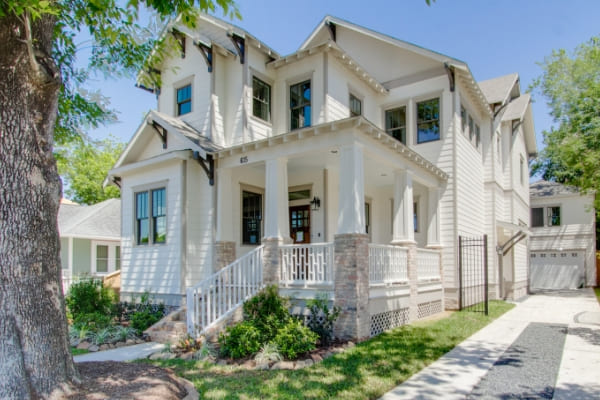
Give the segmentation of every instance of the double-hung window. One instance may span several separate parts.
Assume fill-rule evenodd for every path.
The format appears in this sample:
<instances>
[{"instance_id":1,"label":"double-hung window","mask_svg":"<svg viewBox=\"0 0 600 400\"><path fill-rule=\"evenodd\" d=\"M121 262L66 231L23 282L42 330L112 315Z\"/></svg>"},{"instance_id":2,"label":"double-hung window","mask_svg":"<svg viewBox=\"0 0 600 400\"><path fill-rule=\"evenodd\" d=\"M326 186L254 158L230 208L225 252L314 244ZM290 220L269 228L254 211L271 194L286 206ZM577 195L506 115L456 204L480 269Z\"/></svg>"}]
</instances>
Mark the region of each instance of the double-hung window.
<instances>
[{"instance_id":1,"label":"double-hung window","mask_svg":"<svg viewBox=\"0 0 600 400\"><path fill-rule=\"evenodd\" d=\"M270 121L271 111L271 86L258 78L253 76L253 115L256 117L268 122Z\"/></svg>"},{"instance_id":2,"label":"double-hung window","mask_svg":"<svg viewBox=\"0 0 600 400\"><path fill-rule=\"evenodd\" d=\"M309 80L290 86L290 100L291 130L311 126L311 81Z\"/></svg>"},{"instance_id":3,"label":"double-hung window","mask_svg":"<svg viewBox=\"0 0 600 400\"><path fill-rule=\"evenodd\" d=\"M548 226L560 226L561 221L560 211L560 207L548 207L547 211L548 213Z\"/></svg>"},{"instance_id":4,"label":"double-hung window","mask_svg":"<svg viewBox=\"0 0 600 400\"><path fill-rule=\"evenodd\" d=\"M403 143L406 144L406 107L399 107L394 109L386 110L385 115L385 128L387 133Z\"/></svg>"},{"instance_id":5,"label":"double-hung window","mask_svg":"<svg viewBox=\"0 0 600 400\"><path fill-rule=\"evenodd\" d=\"M192 88L190 83L188 85L181 87L176 90L177 110L177 116L183 115L191 112L191 106L192 100L191 102Z\"/></svg>"},{"instance_id":6,"label":"double-hung window","mask_svg":"<svg viewBox=\"0 0 600 400\"><path fill-rule=\"evenodd\" d=\"M244 190L242 192L242 244L251 245L257 245L261 243L262 225L262 194Z\"/></svg>"},{"instance_id":7,"label":"double-hung window","mask_svg":"<svg viewBox=\"0 0 600 400\"><path fill-rule=\"evenodd\" d=\"M166 191L164 187L147 191L139 192L135 193L136 217L136 244L141 245L156 243L166 243L166 225L167 221L166 216Z\"/></svg>"},{"instance_id":8,"label":"double-hung window","mask_svg":"<svg viewBox=\"0 0 600 400\"><path fill-rule=\"evenodd\" d=\"M92 274L97 275L102 275L110 273L120 269L120 247L119 242L103 241L91 241L92 250Z\"/></svg>"},{"instance_id":9,"label":"double-hung window","mask_svg":"<svg viewBox=\"0 0 600 400\"><path fill-rule=\"evenodd\" d=\"M531 208L531 226L534 227L543 227L544 225L544 208L542 207Z\"/></svg>"},{"instance_id":10,"label":"double-hung window","mask_svg":"<svg viewBox=\"0 0 600 400\"><path fill-rule=\"evenodd\" d=\"M362 115L362 101L358 98L352 94L350 94L349 99L350 118L351 117L353 117Z\"/></svg>"},{"instance_id":11,"label":"double-hung window","mask_svg":"<svg viewBox=\"0 0 600 400\"><path fill-rule=\"evenodd\" d=\"M439 98L432 99L417 103L417 143L423 143L438 140L440 139L440 103Z\"/></svg>"}]
</instances>

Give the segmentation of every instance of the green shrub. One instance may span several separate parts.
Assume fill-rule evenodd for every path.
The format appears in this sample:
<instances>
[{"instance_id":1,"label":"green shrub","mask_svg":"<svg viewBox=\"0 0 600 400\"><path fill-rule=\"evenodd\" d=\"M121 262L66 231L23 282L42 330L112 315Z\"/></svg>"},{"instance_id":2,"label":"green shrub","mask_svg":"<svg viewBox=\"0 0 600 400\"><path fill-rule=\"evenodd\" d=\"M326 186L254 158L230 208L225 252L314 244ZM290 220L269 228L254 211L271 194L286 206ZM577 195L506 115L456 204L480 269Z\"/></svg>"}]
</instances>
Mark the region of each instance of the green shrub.
<instances>
[{"instance_id":1,"label":"green shrub","mask_svg":"<svg viewBox=\"0 0 600 400\"><path fill-rule=\"evenodd\" d=\"M92 341L95 345L100 345L111 342L113 338L113 329L110 327L105 327L107 328L100 329L94 333L93 333L91 337Z\"/></svg>"},{"instance_id":2,"label":"green shrub","mask_svg":"<svg viewBox=\"0 0 600 400\"><path fill-rule=\"evenodd\" d=\"M140 335L148 328L160 320L165 314L165 307L163 303L155 304L151 302L149 293L145 292L141 297L139 304L136 304L136 310L130 316L131 327L135 329L138 334Z\"/></svg>"},{"instance_id":3,"label":"green shrub","mask_svg":"<svg viewBox=\"0 0 600 400\"><path fill-rule=\"evenodd\" d=\"M280 296L276 285L270 285L243 304L244 320L251 322L257 328L261 335L263 343L272 341L279 329L287 324L290 319L289 310L289 303L287 299Z\"/></svg>"},{"instance_id":4,"label":"green shrub","mask_svg":"<svg viewBox=\"0 0 600 400\"><path fill-rule=\"evenodd\" d=\"M281 354L285 357L292 360L296 359L300 355L315 349L318 335L302 324L302 322L292 318L286 325L279 330L274 340Z\"/></svg>"},{"instance_id":5,"label":"green shrub","mask_svg":"<svg viewBox=\"0 0 600 400\"><path fill-rule=\"evenodd\" d=\"M112 325L113 319L112 315L108 315L98 312L79 314L73 319L73 325L76 329L81 330L86 330L92 332L106 328Z\"/></svg>"},{"instance_id":6,"label":"green shrub","mask_svg":"<svg viewBox=\"0 0 600 400\"><path fill-rule=\"evenodd\" d=\"M310 311L310 319L308 325L309 328L319 336L320 345L329 345L333 339L333 327L335 322L339 316L341 310L340 307L334 306L331 310L328 305L328 299L326 296L318 295L315 299L307 300L307 306Z\"/></svg>"},{"instance_id":7,"label":"green shrub","mask_svg":"<svg viewBox=\"0 0 600 400\"><path fill-rule=\"evenodd\" d=\"M116 296L112 289L104 287L101 280L89 280L81 281L73 284L70 288L69 292L65 299L69 312L74 320L82 320L82 315L87 315L96 314L108 316L111 318L114 316L114 303L117 301Z\"/></svg>"},{"instance_id":8,"label":"green shrub","mask_svg":"<svg viewBox=\"0 0 600 400\"><path fill-rule=\"evenodd\" d=\"M258 352L262 344L260 331L249 321L244 321L231 327L227 327L225 334L221 334L219 337L219 343L221 347L221 351L223 355L233 358L240 358L248 356Z\"/></svg>"}]
</instances>

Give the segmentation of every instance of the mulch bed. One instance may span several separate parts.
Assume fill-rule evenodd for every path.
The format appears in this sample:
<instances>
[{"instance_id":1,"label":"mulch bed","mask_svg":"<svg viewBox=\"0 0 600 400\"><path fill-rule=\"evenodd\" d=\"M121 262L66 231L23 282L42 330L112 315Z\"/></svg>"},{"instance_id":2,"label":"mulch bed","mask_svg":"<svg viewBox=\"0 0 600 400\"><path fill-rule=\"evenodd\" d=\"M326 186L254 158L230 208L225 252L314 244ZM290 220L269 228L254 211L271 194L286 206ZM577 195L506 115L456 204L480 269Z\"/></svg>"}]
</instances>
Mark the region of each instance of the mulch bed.
<instances>
[{"instance_id":1,"label":"mulch bed","mask_svg":"<svg viewBox=\"0 0 600 400\"><path fill-rule=\"evenodd\" d=\"M108 361L106 362L85 362L76 364L80 374L81 384L77 386L78 392L67 397L68 400L130 399L159 400L182 400L188 393L183 384L171 370L146 364L127 363Z\"/></svg>"}]
</instances>

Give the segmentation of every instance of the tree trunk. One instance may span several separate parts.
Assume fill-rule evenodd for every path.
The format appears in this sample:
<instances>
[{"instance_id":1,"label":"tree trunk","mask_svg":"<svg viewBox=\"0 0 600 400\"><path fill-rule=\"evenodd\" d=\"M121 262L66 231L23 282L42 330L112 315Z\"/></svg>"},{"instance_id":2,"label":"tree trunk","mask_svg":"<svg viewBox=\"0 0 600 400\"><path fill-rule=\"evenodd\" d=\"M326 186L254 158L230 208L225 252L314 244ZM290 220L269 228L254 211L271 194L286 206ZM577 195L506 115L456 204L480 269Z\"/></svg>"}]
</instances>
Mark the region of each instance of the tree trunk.
<instances>
[{"instance_id":1,"label":"tree trunk","mask_svg":"<svg viewBox=\"0 0 600 400\"><path fill-rule=\"evenodd\" d=\"M29 25L27 15L16 17L10 15L0 18L0 309L0 399L26 399L49 398L64 389L77 376L69 349L64 301L61 283L57 215L61 193L61 186L52 152L54 125L56 121L60 76L50 56L55 22L53 17L44 16Z\"/></svg>"}]
</instances>

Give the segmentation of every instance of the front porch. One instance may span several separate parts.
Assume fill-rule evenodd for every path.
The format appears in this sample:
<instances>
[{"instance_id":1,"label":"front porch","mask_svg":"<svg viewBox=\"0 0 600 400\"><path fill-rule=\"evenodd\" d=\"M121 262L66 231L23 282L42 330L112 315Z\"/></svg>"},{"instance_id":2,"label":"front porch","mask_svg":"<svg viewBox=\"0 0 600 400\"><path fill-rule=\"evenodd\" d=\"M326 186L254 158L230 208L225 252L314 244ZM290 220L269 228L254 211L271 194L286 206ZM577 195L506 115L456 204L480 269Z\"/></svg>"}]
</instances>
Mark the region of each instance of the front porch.
<instances>
[{"instance_id":1,"label":"front porch","mask_svg":"<svg viewBox=\"0 0 600 400\"><path fill-rule=\"evenodd\" d=\"M217 161L216 241L214 255L215 270L227 269L251 254L262 253L257 268L263 276L248 277L249 281L278 284L283 292L300 301L324 292L342 310L335 335L342 338L363 339L409 321L443 310L439 203L447 176L432 164L362 118L358 117L334 123L300 130L249 145L236 147L219 154ZM225 293L229 288L221 286L220 292ZM230 280L221 278L219 284ZM209 319L198 324L204 326Z\"/></svg>"}]
</instances>

